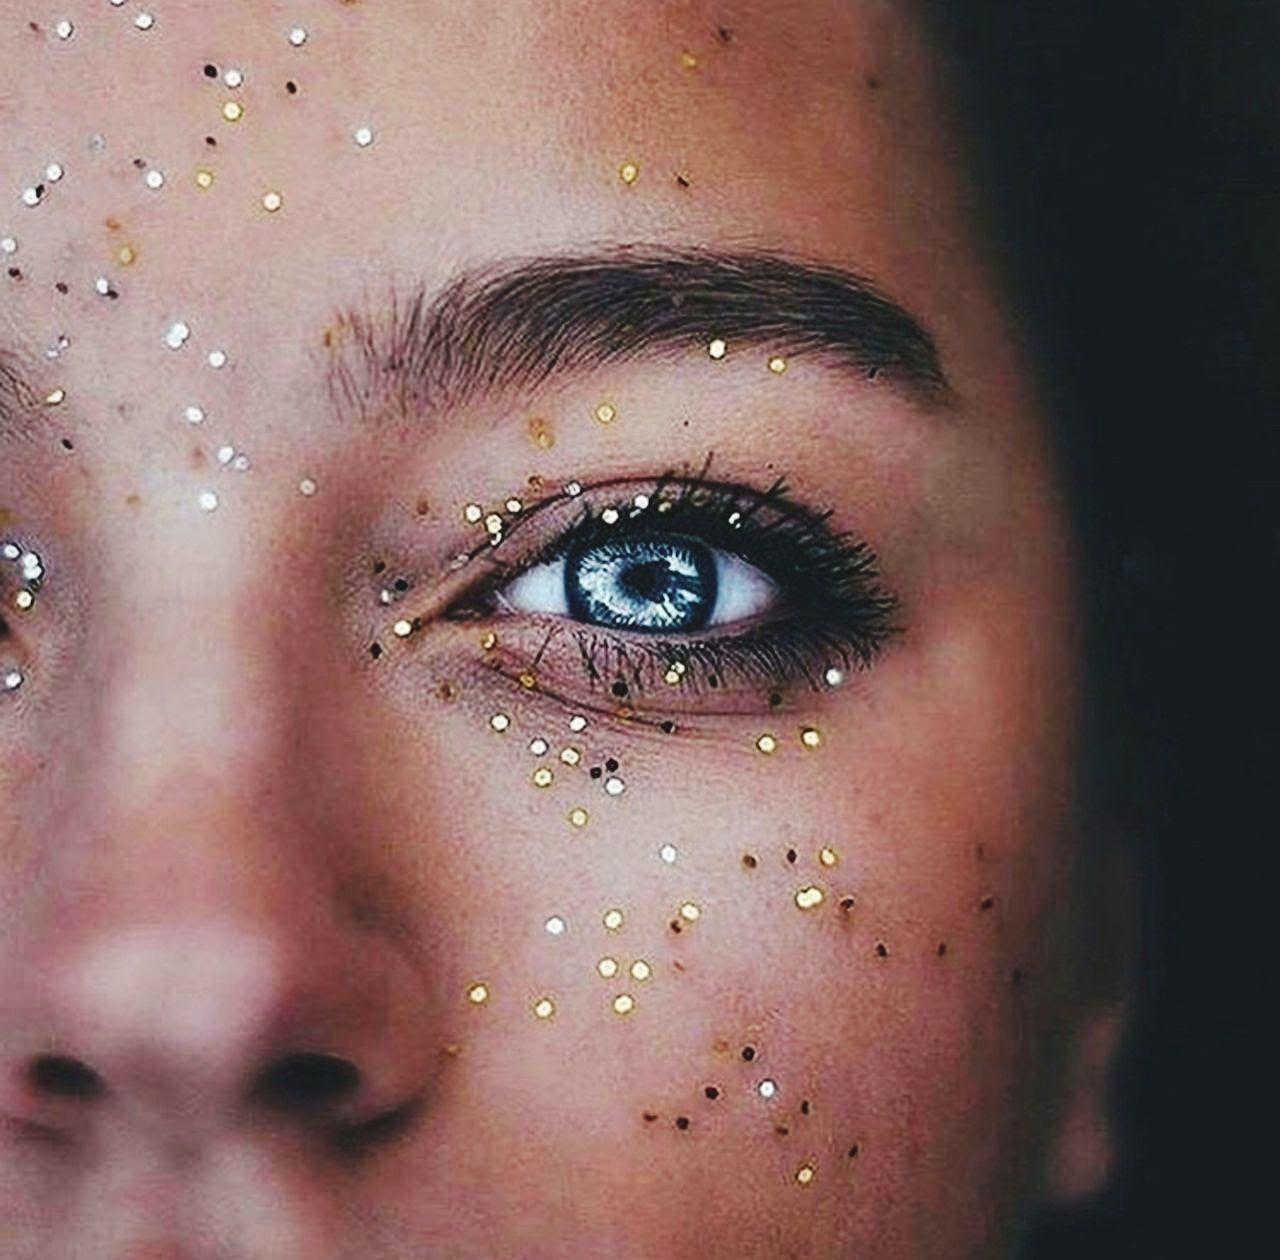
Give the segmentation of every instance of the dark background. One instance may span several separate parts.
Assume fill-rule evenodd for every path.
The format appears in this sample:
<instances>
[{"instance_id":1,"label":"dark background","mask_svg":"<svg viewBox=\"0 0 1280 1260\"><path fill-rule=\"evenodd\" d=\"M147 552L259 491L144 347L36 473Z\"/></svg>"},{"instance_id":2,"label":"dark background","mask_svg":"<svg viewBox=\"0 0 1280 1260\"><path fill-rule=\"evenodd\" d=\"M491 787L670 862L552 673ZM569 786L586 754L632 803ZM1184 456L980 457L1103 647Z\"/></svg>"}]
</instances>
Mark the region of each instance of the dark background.
<instances>
[{"instance_id":1,"label":"dark background","mask_svg":"<svg viewBox=\"0 0 1280 1260\"><path fill-rule=\"evenodd\" d=\"M936 9L955 62L979 170L991 201L992 241L1039 356L1076 496L1099 638L1109 649L1098 669L1127 752L1118 768L1116 805L1140 857L1144 916L1138 946L1139 996L1132 1042L1113 1083L1121 1162L1112 1188L1089 1207L1040 1218L1022 1260L1098 1257L1256 1256L1280 1252L1273 1222L1250 1238L1251 1214L1275 1216L1268 1072L1256 1073L1248 1046L1269 1054L1270 1041L1246 1037L1246 1018L1270 1005L1277 983L1254 963L1270 953L1276 838L1269 680L1280 641L1267 625L1276 590L1278 537L1272 505L1280 376L1280 4L1225 0L1179 3L955 0Z\"/></svg>"}]
</instances>

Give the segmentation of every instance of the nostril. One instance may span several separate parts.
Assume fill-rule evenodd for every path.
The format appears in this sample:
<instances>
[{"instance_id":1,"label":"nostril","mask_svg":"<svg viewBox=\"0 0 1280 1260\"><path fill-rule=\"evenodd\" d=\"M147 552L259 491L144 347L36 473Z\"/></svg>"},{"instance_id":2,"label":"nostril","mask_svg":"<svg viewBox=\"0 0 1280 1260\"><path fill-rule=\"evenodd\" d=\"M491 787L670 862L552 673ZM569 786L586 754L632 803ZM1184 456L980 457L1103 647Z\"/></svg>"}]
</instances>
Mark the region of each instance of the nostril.
<instances>
[{"instance_id":1,"label":"nostril","mask_svg":"<svg viewBox=\"0 0 1280 1260\"><path fill-rule=\"evenodd\" d=\"M330 1055L300 1052L281 1057L261 1072L255 1082L252 1093L258 1100L268 1105L284 1109L310 1108L338 1101L353 1093L359 1085L360 1072L350 1061Z\"/></svg>"},{"instance_id":2,"label":"nostril","mask_svg":"<svg viewBox=\"0 0 1280 1260\"><path fill-rule=\"evenodd\" d=\"M71 1057L55 1055L41 1055L31 1065L28 1071L28 1081L35 1091L55 1096L94 1099L105 1094L105 1083L99 1074L80 1060Z\"/></svg>"}]
</instances>

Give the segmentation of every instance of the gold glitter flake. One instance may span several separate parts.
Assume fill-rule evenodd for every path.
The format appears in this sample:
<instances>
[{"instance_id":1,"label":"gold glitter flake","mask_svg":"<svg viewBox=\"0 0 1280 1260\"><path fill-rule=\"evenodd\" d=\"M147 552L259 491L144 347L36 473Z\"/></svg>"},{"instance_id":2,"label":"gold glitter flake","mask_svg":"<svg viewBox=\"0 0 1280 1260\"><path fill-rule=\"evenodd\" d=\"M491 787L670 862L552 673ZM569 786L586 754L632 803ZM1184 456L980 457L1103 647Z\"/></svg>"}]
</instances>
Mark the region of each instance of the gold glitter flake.
<instances>
[{"instance_id":1,"label":"gold glitter flake","mask_svg":"<svg viewBox=\"0 0 1280 1260\"><path fill-rule=\"evenodd\" d=\"M828 846L824 846L818 850L818 859L821 865L828 868L836 866L839 861L839 856L836 850Z\"/></svg>"},{"instance_id":2,"label":"gold glitter flake","mask_svg":"<svg viewBox=\"0 0 1280 1260\"><path fill-rule=\"evenodd\" d=\"M816 1168L810 1163L805 1163L798 1168L795 1174L795 1180L798 1185L806 1187L812 1184L816 1176Z\"/></svg>"},{"instance_id":3,"label":"gold glitter flake","mask_svg":"<svg viewBox=\"0 0 1280 1260\"><path fill-rule=\"evenodd\" d=\"M475 503L471 503L466 505L463 511L464 520L468 523L473 524L479 523L484 518L484 512L480 505Z\"/></svg>"},{"instance_id":4,"label":"gold glitter flake","mask_svg":"<svg viewBox=\"0 0 1280 1260\"><path fill-rule=\"evenodd\" d=\"M825 894L821 888L815 885L809 885L796 891L794 898L796 906L803 910L809 910L821 905L825 898Z\"/></svg>"},{"instance_id":5,"label":"gold glitter flake","mask_svg":"<svg viewBox=\"0 0 1280 1260\"><path fill-rule=\"evenodd\" d=\"M527 423L527 430L530 438L537 447L544 450L551 448L554 444L554 434L550 422L543 417L536 416L530 418Z\"/></svg>"},{"instance_id":6,"label":"gold glitter flake","mask_svg":"<svg viewBox=\"0 0 1280 1260\"><path fill-rule=\"evenodd\" d=\"M815 749L822 745L823 739L821 733L817 728L811 727L803 727L800 733L800 738L802 743L806 748Z\"/></svg>"},{"instance_id":7,"label":"gold glitter flake","mask_svg":"<svg viewBox=\"0 0 1280 1260\"><path fill-rule=\"evenodd\" d=\"M622 928L624 921L624 914L620 909L612 908L605 912L602 917L602 921L605 928L610 931L617 931Z\"/></svg>"},{"instance_id":8,"label":"gold glitter flake","mask_svg":"<svg viewBox=\"0 0 1280 1260\"><path fill-rule=\"evenodd\" d=\"M609 424L616 420L617 414L616 408L610 403L606 402L602 402L595 409L594 414L597 421L602 424Z\"/></svg>"},{"instance_id":9,"label":"gold glitter flake","mask_svg":"<svg viewBox=\"0 0 1280 1260\"><path fill-rule=\"evenodd\" d=\"M490 997L490 989L485 983L477 982L468 987L467 994L468 1001L473 1005L477 1006L486 1004Z\"/></svg>"},{"instance_id":10,"label":"gold glitter flake","mask_svg":"<svg viewBox=\"0 0 1280 1260\"><path fill-rule=\"evenodd\" d=\"M642 982L651 978L652 972L650 964L646 960L640 959L636 959L632 964L630 968L630 975L634 980Z\"/></svg>"},{"instance_id":11,"label":"gold glitter flake","mask_svg":"<svg viewBox=\"0 0 1280 1260\"><path fill-rule=\"evenodd\" d=\"M233 100L228 100L221 106L221 114L225 121L232 123L240 122L244 115L244 107L240 102Z\"/></svg>"},{"instance_id":12,"label":"gold glitter flake","mask_svg":"<svg viewBox=\"0 0 1280 1260\"><path fill-rule=\"evenodd\" d=\"M567 818L571 825L577 828L583 828L589 823L589 813L585 808L579 807L575 807L568 812Z\"/></svg>"},{"instance_id":13,"label":"gold glitter flake","mask_svg":"<svg viewBox=\"0 0 1280 1260\"><path fill-rule=\"evenodd\" d=\"M44 397L44 403L48 406L57 406L62 404L65 400L67 395L65 390L61 388L56 388L48 392Z\"/></svg>"},{"instance_id":14,"label":"gold glitter flake","mask_svg":"<svg viewBox=\"0 0 1280 1260\"><path fill-rule=\"evenodd\" d=\"M542 996L535 1001L532 1008L534 1016L541 1020L549 1020L554 1016L556 1008L553 1000L548 996Z\"/></svg>"},{"instance_id":15,"label":"gold glitter flake","mask_svg":"<svg viewBox=\"0 0 1280 1260\"><path fill-rule=\"evenodd\" d=\"M701 912L700 908L695 902L687 901L680 906L679 910L679 914L681 918L688 922L695 922L700 918Z\"/></svg>"},{"instance_id":16,"label":"gold glitter flake","mask_svg":"<svg viewBox=\"0 0 1280 1260\"><path fill-rule=\"evenodd\" d=\"M532 783L539 788L547 788L554 782L554 774L548 767L540 767L533 772L531 777Z\"/></svg>"},{"instance_id":17,"label":"gold glitter flake","mask_svg":"<svg viewBox=\"0 0 1280 1260\"><path fill-rule=\"evenodd\" d=\"M119 264L123 266L130 266L136 261L137 255L136 247L126 244L120 247L116 254L116 258Z\"/></svg>"},{"instance_id":18,"label":"gold glitter flake","mask_svg":"<svg viewBox=\"0 0 1280 1260\"><path fill-rule=\"evenodd\" d=\"M639 174L639 167L636 162L628 160L623 162L619 167L618 171L619 177L624 184L629 186L635 183Z\"/></svg>"},{"instance_id":19,"label":"gold glitter flake","mask_svg":"<svg viewBox=\"0 0 1280 1260\"><path fill-rule=\"evenodd\" d=\"M15 594L13 598L14 607L21 611L27 611L34 605L35 598L32 592L24 589L19 589Z\"/></svg>"},{"instance_id":20,"label":"gold glitter flake","mask_svg":"<svg viewBox=\"0 0 1280 1260\"><path fill-rule=\"evenodd\" d=\"M597 964L597 970L601 977L608 979L612 979L618 974L619 968L619 964L614 958L606 956L600 959Z\"/></svg>"},{"instance_id":21,"label":"gold glitter flake","mask_svg":"<svg viewBox=\"0 0 1280 1260\"><path fill-rule=\"evenodd\" d=\"M620 1015L627 1015L633 1012L635 1008L635 1001L632 995L623 993L614 998L612 1005L614 1012Z\"/></svg>"},{"instance_id":22,"label":"gold glitter flake","mask_svg":"<svg viewBox=\"0 0 1280 1260\"><path fill-rule=\"evenodd\" d=\"M581 760L581 754L579 750L573 747L565 747L559 755L560 761L566 765L571 766L577 766Z\"/></svg>"},{"instance_id":23,"label":"gold glitter flake","mask_svg":"<svg viewBox=\"0 0 1280 1260\"><path fill-rule=\"evenodd\" d=\"M490 717L489 722L492 729L497 732L502 733L508 730L510 726L510 719L508 715L501 712L497 712Z\"/></svg>"},{"instance_id":24,"label":"gold glitter flake","mask_svg":"<svg viewBox=\"0 0 1280 1260\"><path fill-rule=\"evenodd\" d=\"M780 356L773 356L768 361L768 367L770 371L775 374L782 374L787 369L787 363L786 359Z\"/></svg>"},{"instance_id":25,"label":"gold glitter flake","mask_svg":"<svg viewBox=\"0 0 1280 1260\"><path fill-rule=\"evenodd\" d=\"M687 70L691 70L697 68L698 64L697 56L692 52L688 50L683 50L680 54L679 60L682 67Z\"/></svg>"},{"instance_id":26,"label":"gold glitter flake","mask_svg":"<svg viewBox=\"0 0 1280 1260\"><path fill-rule=\"evenodd\" d=\"M720 360L726 357L727 351L727 344L722 338L715 338L708 344L708 353L711 358L715 360Z\"/></svg>"},{"instance_id":27,"label":"gold glitter flake","mask_svg":"<svg viewBox=\"0 0 1280 1260\"><path fill-rule=\"evenodd\" d=\"M498 646L498 635L493 631L486 631L481 636L479 641L481 649L485 651L492 651Z\"/></svg>"},{"instance_id":28,"label":"gold glitter flake","mask_svg":"<svg viewBox=\"0 0 1280 1260\"><path fill-rule=\"evenodd\" d=\"M207 190L212 187L214 180L214 173L207 168L198 168L194 175L194 181L197 187L203 190Z\"/></svg>"},{"instance_id":29,"label":"gold glitter flake","mask_svg":"<svg viewBox=\"0 0 1280 1260\"><path fill-rule=\"evenodd\" d=\"M756 746L759 752L766 755L772 754L777 750L778 742L775 736L767 732L761 734L756 741Z\"/></svg>"},{"instance_id":30,"label":"gold glitter flake","mask_svg":"<svg viewBox=\"0 0 1280 1260\"><path fill-rule=\"evenodd\" d=\"M282 208L283 200L282 195L277 191L268 191L262 195L261 202L263 209L270 213L278 212Z\"/></svg>"}]
</instances>

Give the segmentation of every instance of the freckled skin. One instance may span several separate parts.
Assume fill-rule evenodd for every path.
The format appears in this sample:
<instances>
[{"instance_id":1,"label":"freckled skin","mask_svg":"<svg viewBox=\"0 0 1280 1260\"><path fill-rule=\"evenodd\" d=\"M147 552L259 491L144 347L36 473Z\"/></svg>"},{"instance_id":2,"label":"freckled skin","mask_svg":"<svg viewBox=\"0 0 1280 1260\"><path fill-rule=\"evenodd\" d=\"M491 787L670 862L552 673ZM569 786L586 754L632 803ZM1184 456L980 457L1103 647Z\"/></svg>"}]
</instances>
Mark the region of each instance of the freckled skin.
<instances>
[{"instance_id":1,"label":"freckled skin","mask_svg":"<svg viewBox=\"0 0 1280 1260\"><path fill-rule=\"evenodd\" d=\"M148 33L131 28L133 9L87 8L68 42L0 18L1 233L19 237L21 281L0 277L6 334L39 362L38 390L67 390L0 467L4 530L40 548L51 577L2 648L29 676L0 719L0 1113L23 1113L20 1065L52 1043L96 1068L109 1094L93 1106L62 1098L43 1116L62 1144L0 1132L0 1208L6 1257L356 1257L989 1256L1002 1254L1037 1191L1062 1047L1081 1016L1068 1000L1077 670L1069 547L1038 415L964 206L969 200L926 45L905 6L874 4L537 3L308 5L306 45L289 46L297 5L167 3ZM539 665L540 692L490 675L477 626L431 621L403 642L389 626L448 580L447 559L481 538L462 510L561 486L699 467L713 450L716 476L764 487L785 472L793 495L871 543L906 628L874 669L826 692L738 685L734 718L633 696L642 714L676 717L676 733L614 721L566 651ZM960 403L944 417L799 359L771 373L764 348L630 365L549 384L526 398L364 427L330 418L324 338L337 310L377 293L386 277L443 284L466 265L611 241L767 246L866 273L931 329ZM361 1114L421 1093L422 1115L401 1138L346 1162L300 1119L257 1109L243 1087L271 1057L302 1046L348 1057L362 1070ZM500 623L500 651L527 662L542 633ZM56 158L67 172L35 210L17 197ZM609 757L626 787L615 799L588 772ZM204 63L244 69L240 90L204 75ZM377 591L403 573L413 591L390 609ZM248 472L219 464L223 444L252 457ZM177 318L193 330L180 351L162 341ZM61 332L72 344L57 361L40 353ZM813 884L825 899L802 911L794 895ZM135 157L167 178L150 190Z\"/></svg>"}]
</instances>

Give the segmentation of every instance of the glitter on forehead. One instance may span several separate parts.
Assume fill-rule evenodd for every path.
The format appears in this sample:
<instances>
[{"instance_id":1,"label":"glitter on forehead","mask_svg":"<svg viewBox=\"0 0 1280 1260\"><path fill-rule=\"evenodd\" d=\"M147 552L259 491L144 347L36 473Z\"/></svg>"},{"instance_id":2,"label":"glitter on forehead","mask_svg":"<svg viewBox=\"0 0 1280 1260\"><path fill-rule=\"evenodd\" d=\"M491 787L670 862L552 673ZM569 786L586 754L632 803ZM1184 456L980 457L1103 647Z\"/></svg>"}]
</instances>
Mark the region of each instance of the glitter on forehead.
<instances>
[{"instance_id":1,"label":"glitter on forehead","mask_svg":"<svg viewBox=\"0 0 1280 1260\"><path fill-rule=\"evenodd\" d=\"M197 502L200 509L205 512L213 512L218 506L219 501L218 496L215 492L207 490L200 493L197 498Z\"/></svg>"},{"instance_id":2,"label":"glitter on forehead","mask_svg":"<svg viewBox=\"0 0 1280 1260\"><path fill-rule=\"evenodd\" d=\"M467 994L469 1002L473 1005L483 1005L489 1000L490 992L488 985L482 982L475 982L468 987Z\"/></svg>"},{"instance_id":3,"label":"glitter on forehead","mask_svg":"<svg viewBox=\"0 0 1280 1260\"><path fill-rule=\"evenodd\" d=\"M614 958L606 956L600 959L597 964L597 969L599 973L603 978L610 979L616 976L619 970L619 964Z\"/></svg>"},{"instance_id":4,"label":"glitter on forehead","mask_svg":"<svg viewBox=\"0 0 1280 1260\"><path fill-rule=\"evenodd\" d=\"M225 366L228 360L228 357L225 351L216 349L209 352L206 359L208 366L215 369L219 369Z\"/></svg>"},{"instance_id":5,"label":"glitter on forehead","mask_svg":"<svg viewBox=\"0 0 1280 1260\"><path fill-rule=\"evenodd\" d=\"M817 728L811 727L802 728L800 736L802 744L807 748L814 749L820 746L823 742L821 733Z\"/></svg>"},{"instance_id":6,"label":"glitter on forehead","mask_svg":"<svg viewBox=\"0 0 1280 1260\"><path fill-rule=\"evenodd\" d=\"M0 251L7 255L11 255L16 253L19 247L17 239L12 236L0 237Z\"/></svg>"},{"instance_id":7,"label":"glitter on forehead","mask_svg":"<svg viewBox=\"0 0 1280 1260\"><path fill-rule=\"evenodd\" d=\"M727 344L722 338L715 338L708 344L708 353L711 358L717 360L723 359L727 353Z\"/></svg>"},{"instance_id":8,"label":"glitter on forehead","mask_svg":"<svg viewBox=\"0 0 1280 1260\"><path fill-rule=\"evenodd\" d=\"M133 26L140 31L150 31L155 26L155 19L153 15L148 12L141 12L135 16Z\"/></svg>"},{"instance_id":9,"label":"glitter on forehead","mask_svg":"<svg viewBox=\"0 0 1280 1260\"><path fill-rule=\"evenodd\" d=\"M825 893L821 888L815 885L808 885L794 892L794 901L798 908L805 910L816 908L825 900Z\"/></svg>"},{"instance_id":10,"label":"glitter on forehead","mask_svg":"<svg viewBox=\"0 0 1280 1260\"><path fill-rule=\"evenodd\" d=\"M623 993L615 997L612 1004L613 1010L620 1015L627 1015L633 1012L635 1008L635 1001L632 995Z\"/></svg>"},{"instance_id":11,"label":"glitter on forehead","mask_svg":"<svg viewBox=\"0 0 1280 1260\"><path fill-rule=\"evenodd\" d=\"M763 754L769 755L773 753L777 750L778 744L776 737L770 733L766 732L761 734L755 742L756 748Z\"/></svg>"},{"instance_id":12,"label":"glitter on forehead","mask_svg":"<svg viewBox=\"0 0 1280 1260\"><path fill-rule=\"evenodd\" d=\"M228 88L237 89L243 85L244 81L244 74L239 68L228 68L223 75L223 82Z\"/></svg>"},{"instance_id":13,"label":"glitter on forehead","mask_svg":"<svg viewBox=\"0 0 1280 1260\"><path fill-rule=\"evenodd\" d=\"M628 159L619 165L618 171L619 177L624 184L629 186L635 183L639 174L639 167L637 163Z\"/></svg>"},{"instance_id":14,"label":"glitter on forehead","mask_svg":"<svg viewBox=\"0 0 1280 1260\"><path fill-rule=\"evenodd\" d=\"M214 175L212 171L207 168L198 168L194 174L194 181L199 188L203 190L207 190L212 187L214 180Z\"/></svg>"},{"instance_id":15,"label":"glitter on forehead","mask_svg":"<svg viewBox=\"0 0 1280 1260\"><path fill-rule=\"evenodd\" d=\"M56 406L61 404L66 399L66 391L61 388L55 388L47 393L44 397L44 403L49 406Z\"/></svg>"},{"instance_id":16,"label":"glitter on forehead","mask_svg":"<svg viewBox=\"0 0 1280 1260\"><path fill-rule=\"evenodd\" d=\"M565 921L562 917L553 915L545 921L544 926L547 933L556 936L562 935L566 930L567 926Z\"/></svg>"},{"instance_id":17,"label":"glitter on forehead","mask_svg":"<svg viewBox=\"0 0 1280 1260\"><path fill-rule=\"evenodd\" d=\"M74 23L67 19L62 19L57 22L54 27L54 32L57 37L62 40L68 40L73 36L75 29Z\"/></svg>"},{"instance_id":18,"label":"glitter on forehead","mask_svg":"<svg viewBox=\"0 0 1280 1260\"><path fill-rule=\"evenodd\" d=\"M548 996L543 996L536 1000L533 1005L533 1013L538 1019L545 1020L552 1018L555 1012L555 1002Z\"/></svg>"},{"instance_id":19,"label":"glitter on forehead","mask_svg":"<svg viewBox=\"0 0 1280 1260\"><path fill-rule=\"evenodd\" d=\"M45 172L45 178L50 182L55 183L60 181L64 175L64 168L58 162L54 162L47 165Z\"/></svg>"},{"instance_id":20,"label":"glitter on forehead","mask_svg":"<svg viewBox=\"0 0 1280 1260\"><path fill-rule=\"evenodd\" d=\"M404 638L408 637L413 633L414 627L412 620L402 618L397 620L392 627L392 631L397 637ZM495 726L494 729L505 729L505 727L499 727Z\"/></svg>"}]
</instances>

